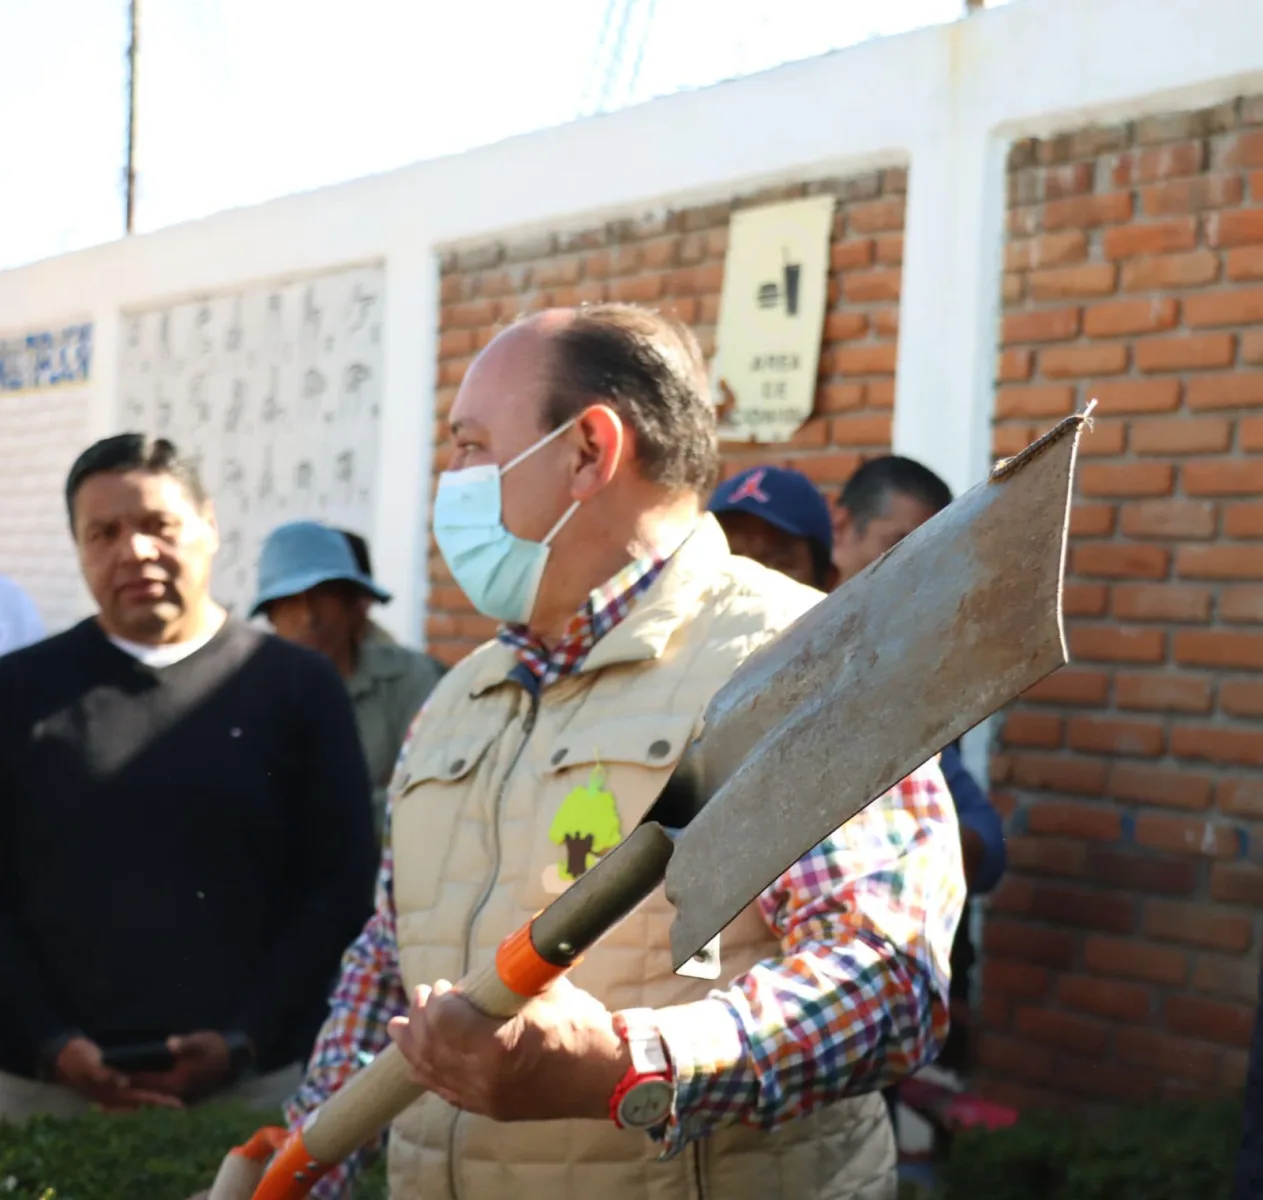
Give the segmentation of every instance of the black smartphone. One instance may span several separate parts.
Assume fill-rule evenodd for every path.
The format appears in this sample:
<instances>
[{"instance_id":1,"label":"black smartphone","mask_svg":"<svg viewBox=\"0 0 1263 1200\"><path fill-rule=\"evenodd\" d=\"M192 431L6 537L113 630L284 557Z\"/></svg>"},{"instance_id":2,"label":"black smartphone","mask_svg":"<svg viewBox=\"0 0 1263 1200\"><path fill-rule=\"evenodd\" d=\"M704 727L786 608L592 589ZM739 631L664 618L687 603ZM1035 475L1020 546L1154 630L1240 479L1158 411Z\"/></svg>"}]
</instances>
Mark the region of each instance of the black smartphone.
<instances>
[{"instance_id":1,"label":"black smartphone","mask_svg":"<svg viewBox=\"0 0 1263 1200\"><path fill-rule=\"evenodd\" d=\"M103 1062L106 1067L126 1073L136 1072L147 1073L157 1073L169 1071L175 1066L175 1057L164 1042L149 1042L109 1048L102 1051Z\"/></svg>"}]
</instances>

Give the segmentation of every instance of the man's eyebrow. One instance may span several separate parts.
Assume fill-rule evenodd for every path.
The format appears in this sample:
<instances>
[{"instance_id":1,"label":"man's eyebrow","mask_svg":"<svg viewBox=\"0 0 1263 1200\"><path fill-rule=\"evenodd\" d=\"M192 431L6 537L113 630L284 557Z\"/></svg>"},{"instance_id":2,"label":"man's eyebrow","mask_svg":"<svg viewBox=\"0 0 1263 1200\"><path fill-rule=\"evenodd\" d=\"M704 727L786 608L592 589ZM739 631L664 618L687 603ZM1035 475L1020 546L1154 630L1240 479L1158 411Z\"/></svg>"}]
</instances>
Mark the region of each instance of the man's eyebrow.
<instances>
[{"instance_id":1,"label":"man's eyebrow","mask_svg":"<svg viewBox=\"0 0 1263 1200\"><path fill-rule=\"evenodd\" d=\"M458 436L463 432L475 433L481 431L481 426L475 421L471 421L468 419L458 419L449 423L449 432L454 437Z\"/></svg>"}]
</instances>

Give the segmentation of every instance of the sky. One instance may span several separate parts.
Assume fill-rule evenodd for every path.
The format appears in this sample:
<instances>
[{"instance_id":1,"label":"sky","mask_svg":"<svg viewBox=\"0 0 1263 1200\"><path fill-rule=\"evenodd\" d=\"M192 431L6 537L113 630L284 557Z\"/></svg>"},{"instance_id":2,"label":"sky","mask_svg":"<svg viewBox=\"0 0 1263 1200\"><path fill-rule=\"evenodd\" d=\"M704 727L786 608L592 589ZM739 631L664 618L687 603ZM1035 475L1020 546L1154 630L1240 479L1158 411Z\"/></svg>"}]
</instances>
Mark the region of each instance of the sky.
<instances>
[{"instance_id":1,"label":"sky","mask_svg":"<svg viewBox=\"0 0 1263 1200\"><path fill-rule=\"evenodd\" d=\"M481 145L687 88L696 87L959 16L965 0L534 0L465 0L142 0L138 80L137 229L142 232ZM124 227L127 0L0 0L7 53L0 74L0 118L7 133L0 161L0 269L121 237ZM609 7L627 10L625 45L641 47L614 60L601 37Z\"/></svg>"}]
</instances>

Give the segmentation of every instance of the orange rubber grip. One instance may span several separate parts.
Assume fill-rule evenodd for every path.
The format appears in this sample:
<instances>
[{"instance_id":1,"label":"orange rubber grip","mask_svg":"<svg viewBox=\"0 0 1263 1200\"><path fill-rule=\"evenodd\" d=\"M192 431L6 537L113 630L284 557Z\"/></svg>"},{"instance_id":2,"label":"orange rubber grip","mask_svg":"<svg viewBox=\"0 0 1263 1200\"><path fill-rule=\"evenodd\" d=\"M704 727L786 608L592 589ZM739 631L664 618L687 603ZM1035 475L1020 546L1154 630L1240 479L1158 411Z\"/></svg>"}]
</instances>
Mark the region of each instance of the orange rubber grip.
<instances>
[{"instance_id":1,"label":"orange rubber grip","mask_svg":"<svg viewBox=\"0 0 1263 1200\"><path fill-rule=\"evenodd\" d=\"M287 1140L271 1163L251 1200L301 1200L308 1195L317 1182L337 1165L321 1163L314 1159L307 1148L300 1129Z\"/></svg>"},{"instance_id":2,"label":"orange rubber grip","mask_svg":"<svg viewBox=\"0 0 1263 1200\"><path fill-rule=\"evenodd\" d=\"M230 1151L231 1155L244 1158L256 1163L266 1163L284 1144L289 1135L287 1130L281 1127L263 1127L258 1130L242 1145L234 1148Z\"/></svg>"},{"instance_id":3,"label":"orange rubber grip","mask_svg":"<svg viewBox=\"0 0 1263 1200\"><path fill-rule=\"evenodd\" d=\"M497 975L504 986L517 995L528 999L540 994L556 979L566 972L567 967L559 967L545 960L536 950L531 939L531 924L527 923L503 940L497 950L495 962Z\"/></svg>"}]
</instances>

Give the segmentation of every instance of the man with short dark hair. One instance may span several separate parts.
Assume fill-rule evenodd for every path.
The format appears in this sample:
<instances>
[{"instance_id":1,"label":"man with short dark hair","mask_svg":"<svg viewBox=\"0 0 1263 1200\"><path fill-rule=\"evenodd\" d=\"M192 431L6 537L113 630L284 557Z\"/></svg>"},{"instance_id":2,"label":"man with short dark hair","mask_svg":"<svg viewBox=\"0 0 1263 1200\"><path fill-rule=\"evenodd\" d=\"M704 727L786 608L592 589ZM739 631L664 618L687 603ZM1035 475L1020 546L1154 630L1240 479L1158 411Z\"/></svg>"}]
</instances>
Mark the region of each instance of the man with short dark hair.
<instances>
[{"instance_id":1,"label":"man with short dark hair","mask_svg":"<svg viewBox=\"0 0 1263 1200\"><path fill-rule=\"evenodd\" d=\"M714 490L707 510L715 515L734 554L748 557L803 584L828 593L838 583L838 571L832 560L832 529L828 503L812 482L802 473L789 468L762 465L740 472Z\"/></svg>"},{"instance_id":2,"label":"man with short dark hair","mask_svg":"<svg viewBox=\"0 0 1263 1200\"><path fill-rule=\"evenodd\" d=\"M622 304L542 312L501 332L469 367L450 412L452 464L440 479L433 511L435 541L459 587L501 630L441 680L418 721L391 786L391 842L382 861L376 913L349 952L303 1087L287 1115L295 1124L393 1038L427 1094L395 1120L389 1137L392 1200L464 1196L487 1200L633 1200L702 1194L736 1200L888 1200L895 1188L894 1142L879 1088L933 1058L946 1027L947 956L964 889L955 816L936 764L920 768L790 868L724 930L707 959L675 975L668 950L672 909L660 890L508 1024L485 1020L446 984L490 963L501 940L567 888L634 828L699 730L706 704L742 661L820 599L820 593L731 553L715 518L702 511L719 467L716 428L703 357L693 335L674 318ZM345 1171L318 1184L318 1196L345 1195Z\"/></svg>"},{"instance_id":3,"label":"man with short dark hair","mask_svg":"<svg viewBox=\"0 0 1263 1200\"><path fill-rule=\"evenodd\" d=\"M883 456L862 464L842 489L834 511L834 556L844 584L952 501L952 490L936 473L915 460L899 456ZM1001 817L964 764L958 742L943 750L940 763L959 816L965 870L970 896L986 894L996 886L1005 869L1006 855ZM970 910L968 902L952 948L952 998L957 1017L940 1061L946 1067L961 1068L967 1060L967 1012L975 953L969 924Z\"/></svg>"},{"instance_id":4,"label":"man with short dark hair","mask_svg":"<svg viewBox=\"0 0 1263 1200\"><path fill-rule=\"evenodd\" d=\"M0 659L0 1117L192 1103L226 1091L261 1104L276 1104L288 1088L324 1014L327 984L368 909L374 856L367 774L346 692L326 659L232 620L208 593L212 560L219 543L213 511L195 470L169 442L129 432L95 443L70 468L65 494L72 535L98 613L65 632Z\"/></svg>"},{"instance_id":5,"label":"man with short dark hair","mask_svg":"<svg viewBox=\"0 0 1263 1200\"><path fill-rule=\"evenodd\" d=\"M906 457L891 455L869 460L859 467L844 486L834 511L834 559L843 583L861 571L936 513L951 503L952 494L945 482L922 464Z\"/></svg>"},{"instance_id":6,"label":"man with short dark hair","mask_svg":"<svg viewBox=\"0 0 1263 1200\"><path fill-rule=\"evenodd\" d=\"M249 615L265 614L279 637L321 652L334 663L350 694L372 786L375 827L381 836L388 782L409 726L445 669L431 656L390 641L370 637L370 605L389 602L391 597L356 560L356 547L345 532L311 521L294 521L278 527L266 538L260 554L256 596ZM358 540L367 566L367 545Z\"/></svg>"}]
</instances>

